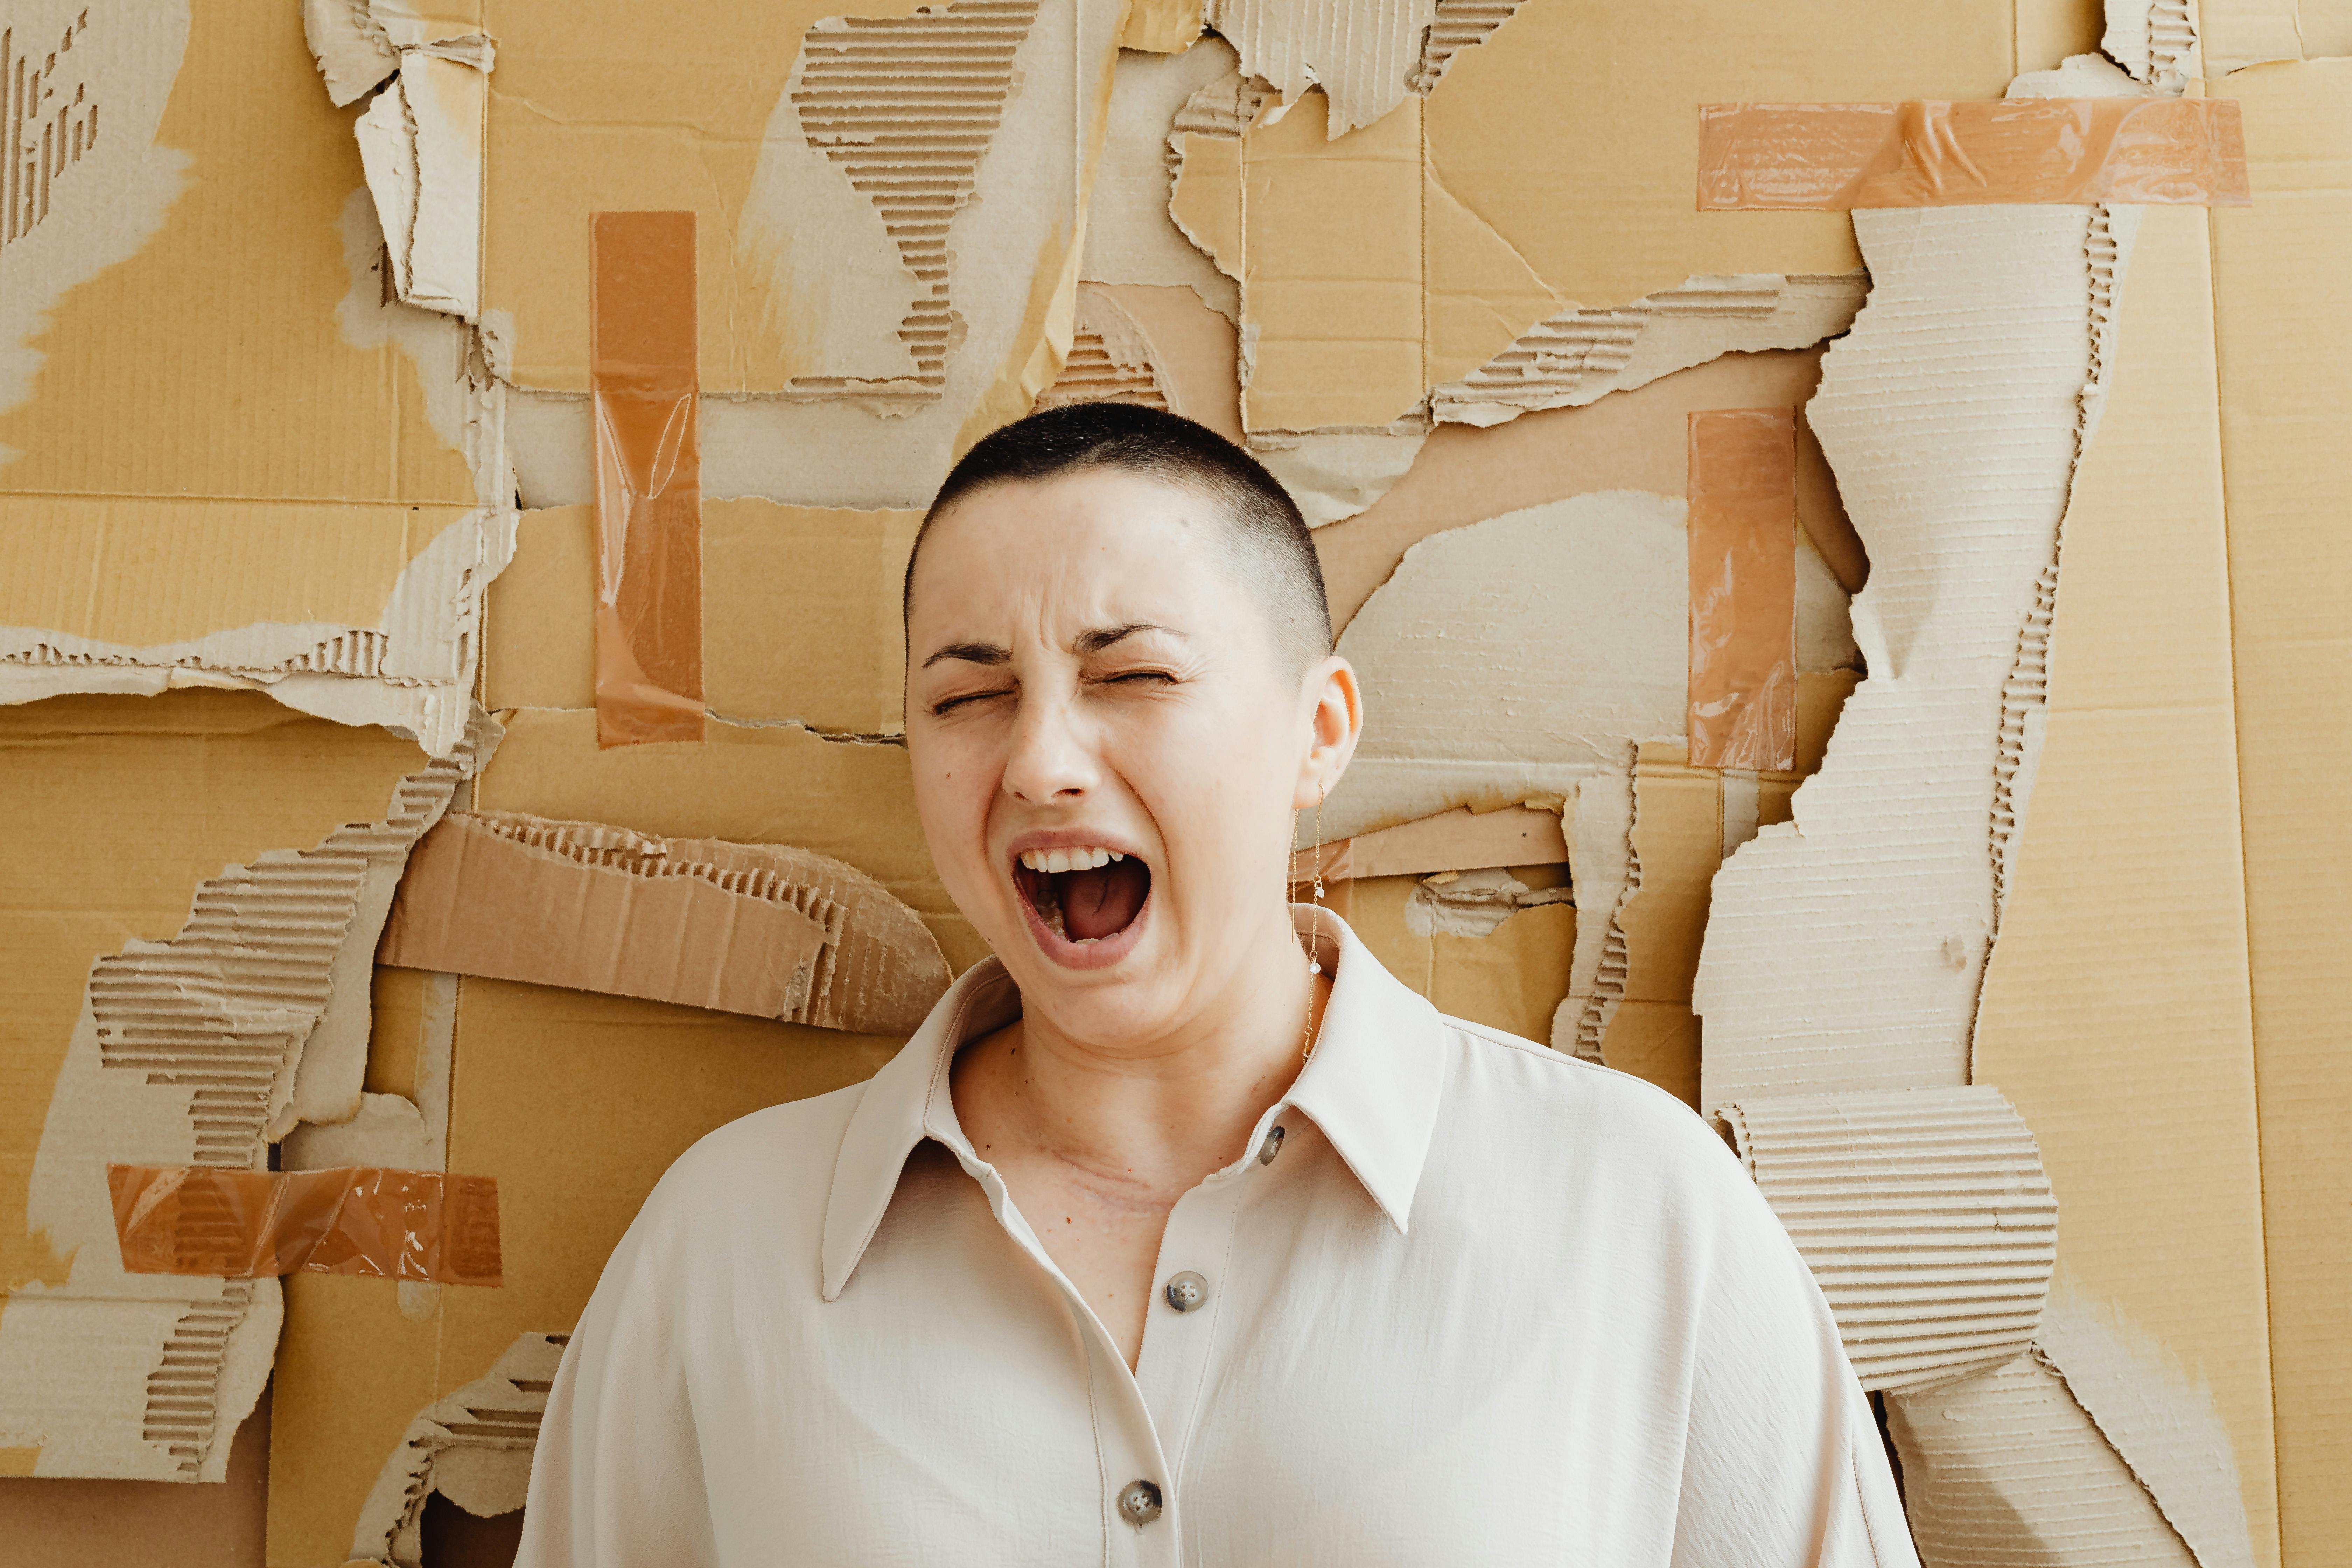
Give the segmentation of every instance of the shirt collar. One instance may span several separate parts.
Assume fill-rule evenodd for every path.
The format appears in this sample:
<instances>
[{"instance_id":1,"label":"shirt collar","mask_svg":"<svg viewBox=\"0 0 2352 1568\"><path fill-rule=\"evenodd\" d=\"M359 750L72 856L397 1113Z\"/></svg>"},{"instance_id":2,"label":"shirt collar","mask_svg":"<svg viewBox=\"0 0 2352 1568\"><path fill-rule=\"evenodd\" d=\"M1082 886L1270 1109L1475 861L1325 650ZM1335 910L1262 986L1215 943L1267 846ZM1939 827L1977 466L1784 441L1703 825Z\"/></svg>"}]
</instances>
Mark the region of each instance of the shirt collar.
<instances>
[{"instance_id":1,"label":"shirt collar","mask_svg":"<svg viewBox=\"0 0 2352 1568\"><path fill-rule=\"evenodd\" d=\"M1268 1119L1293 1106L1314 1121L1399 1233L1404 1233L1433 1131L1444 1068L1440 1016L1427 1001L1389 974L1337 915L1318 907L1293 906L1297 930L1314 932L1318 954L1332 973L1332 987L1313 1055ZM824 1298L837 1298L880 1224L909 1153L925 1137L939 1140L970 1166L978 1163L956 1119L949 1089L949 1067L960 1047L1013 1020L1021 1012L1020 994L1000 961L991 956L960 976L903 1048L868 1082L845 1131L829 1194L823 1243Z\"/></svg>"}]
</instances>

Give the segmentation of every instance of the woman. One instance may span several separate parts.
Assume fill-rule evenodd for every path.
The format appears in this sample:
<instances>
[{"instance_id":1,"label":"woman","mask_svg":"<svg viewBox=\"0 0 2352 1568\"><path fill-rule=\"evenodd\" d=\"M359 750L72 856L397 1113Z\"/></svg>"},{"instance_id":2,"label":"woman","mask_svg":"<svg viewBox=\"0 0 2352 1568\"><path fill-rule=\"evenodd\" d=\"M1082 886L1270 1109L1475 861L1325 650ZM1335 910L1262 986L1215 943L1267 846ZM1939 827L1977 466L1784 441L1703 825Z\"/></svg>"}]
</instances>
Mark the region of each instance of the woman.
<instances>
[{"instance_id":1,"label":"woman","mask_svg":"<svg viewBox=\"0 0 2352 1568\"><path fill-rule=\"evenodd\" d=\"M568 1351L541 1427L520 1562L528 1564L1026 1563L1773 1564L1914 1563L1879 1436L1812 1278L1724 1145L1682 1105L1643 1083L1438 1013L1383 971L1336 916L1284 901L1295 812L1315 808L1342 774L1364 722L1353 671L1334 654L1312 542L1285 492L1238 448L1172 415L1101 404L1039 414L986 437L957 466L927 518L907 575L907 739L923 827L946 887L996 953L961 978L902 1052L868 1084L755 1114L703 1140L668 1172L610 1262Z\"/></svg>"}]
</instances>

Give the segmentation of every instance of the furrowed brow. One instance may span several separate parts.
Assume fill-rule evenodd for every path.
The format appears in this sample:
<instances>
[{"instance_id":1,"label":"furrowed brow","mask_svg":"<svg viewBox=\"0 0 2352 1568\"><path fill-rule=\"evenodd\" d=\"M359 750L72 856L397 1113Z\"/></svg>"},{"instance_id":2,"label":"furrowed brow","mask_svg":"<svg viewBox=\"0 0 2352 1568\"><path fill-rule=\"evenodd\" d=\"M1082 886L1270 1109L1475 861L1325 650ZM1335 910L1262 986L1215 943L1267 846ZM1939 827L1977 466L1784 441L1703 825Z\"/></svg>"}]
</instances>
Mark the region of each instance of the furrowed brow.
<instances>
[{"instance_id":1,"label":"furrowed brow","mask_svg":"<svg viewBox=\"0 0 2352 1568\"><path fill-rule=\"evenodd\" d=\"M1137 623L1113 628L1098 628L1081 633L1075 642L1076 651L1084 656L1097 655L1132 635L1151 631L1167 631L1171 629L1150 623Z\"/></svg>"},{"instance_id":2,"label":"furrowed brow","mask_svg":"<svg viewBox=\"0 0 2352 1568\"><path fill-rule=\"evenodd\" d=\"M976 643L958 643L945 646L932 654L925 660L922 668L926 668L943 661L962 661L985 666L1001 666L1010 663L1010 651L1000 646Z\"/></svg>"}]
</instances>

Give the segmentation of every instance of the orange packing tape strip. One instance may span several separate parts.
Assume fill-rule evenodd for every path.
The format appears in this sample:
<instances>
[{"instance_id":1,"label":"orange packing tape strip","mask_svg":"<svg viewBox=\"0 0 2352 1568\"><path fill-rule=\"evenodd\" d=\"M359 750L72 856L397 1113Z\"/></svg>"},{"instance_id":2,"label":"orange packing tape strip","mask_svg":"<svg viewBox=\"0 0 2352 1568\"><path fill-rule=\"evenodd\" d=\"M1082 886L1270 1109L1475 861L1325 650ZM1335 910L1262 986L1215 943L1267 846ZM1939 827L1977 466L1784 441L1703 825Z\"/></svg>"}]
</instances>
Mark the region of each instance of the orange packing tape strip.
<instances>
[{"instance_id":1,"label":"orange packing tape strip","mask_svg":"<svg viewBox=\"0 0 2352 1568\"><path fill-rule=\"evenodd\" d=\"M1688 416L1688 558L1689 589L1688 753L1691 765L1780 772L1795 766L1796 666L1796 488L1793 409L1696 410Z\"/></svg>"},{"instance_id":2,"label":"orange packing tape strip","mask_svg":"<svg viewBox=\"0 0 2352 1568\"><path fill-rule=\"evenodd\" d=\"M591 372L594 423L598 574L596 615L596 694L600 746L703 739L696 217L692 212L605 212L592 217Z\"/></svg>"},{"instance_id":3,"label":"orange packing tape strip","mask_svg":"<svg viewBox=\"0 0 2352 1568\"><path fill-rule=\"evenodd\" d=\"M1738 103L1701 105L1697 193L1699 210L1879 208L2013 204L2249 205L2251 195L2238 102L2214 99L2101 98L1829 104Z\"/></svg>"},{"instance_id":4,"label":"orange packing tape strip","mask_svg":"<svg viewBox=\"0 0 2352 1568\"><path fill-rule=\"evenodd\" d=\"M268 1173L198 1168L109 1165L109 1179L123 1267L127 1272L238 1278L274 1276L306 1270L461 1285L499 1286L502 1282L497 1189L494 1178L368 1168Z\"/></svg>"}]
</instances>

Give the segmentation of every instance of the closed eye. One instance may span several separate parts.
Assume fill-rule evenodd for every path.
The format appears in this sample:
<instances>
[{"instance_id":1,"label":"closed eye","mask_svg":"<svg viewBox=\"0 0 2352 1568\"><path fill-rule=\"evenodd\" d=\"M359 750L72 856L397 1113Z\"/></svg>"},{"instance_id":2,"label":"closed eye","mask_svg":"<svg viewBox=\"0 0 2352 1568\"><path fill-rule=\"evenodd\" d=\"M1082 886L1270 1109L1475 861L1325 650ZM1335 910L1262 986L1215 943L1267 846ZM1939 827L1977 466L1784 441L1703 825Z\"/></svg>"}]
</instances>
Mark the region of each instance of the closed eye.
<instances>
[{"instance_id":1,"label":"closed eye","mask_svg":"<svg viewBox=\"0 0 2352 1568\"><path fill-rule=\"evenodd\" d=\"M1010 688L957 695L941 700L930 706L929 711L933 717L942 717L958 709L972 703L1011 695Z\"/></svg>"},{"instance_id":2,"label":"closed eye","mask_svg":"<svg viewBox=\"0 0 2352 1568\"><path fill-rule=\"evenodd\" d=\"M1098 684L1121 684L1154 682L1163 685L1174 685L1176 678L1168 672L1153 670L1141 670L1126 672L1099 679Z\"/></svg>"}]
</instances>

